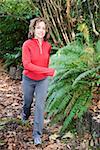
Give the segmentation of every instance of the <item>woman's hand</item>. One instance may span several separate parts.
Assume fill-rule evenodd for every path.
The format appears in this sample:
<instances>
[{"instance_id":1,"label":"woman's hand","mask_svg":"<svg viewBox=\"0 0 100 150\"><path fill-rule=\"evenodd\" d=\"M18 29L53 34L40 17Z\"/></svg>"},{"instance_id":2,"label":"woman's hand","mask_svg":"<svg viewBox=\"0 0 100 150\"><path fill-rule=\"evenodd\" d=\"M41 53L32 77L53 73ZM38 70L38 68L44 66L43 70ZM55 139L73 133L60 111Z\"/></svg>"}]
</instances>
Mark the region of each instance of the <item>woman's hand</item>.
<instances>
[{"instance_id":1,"label":"woman's hand","mask_svg":"<svg viewBox=\"0 0 100 150\"><path fill-rule=\"evenodd\" d=\"M55 77L57 73L56 69L53 75L53 77Z\"/></svg>"}]
</instances>

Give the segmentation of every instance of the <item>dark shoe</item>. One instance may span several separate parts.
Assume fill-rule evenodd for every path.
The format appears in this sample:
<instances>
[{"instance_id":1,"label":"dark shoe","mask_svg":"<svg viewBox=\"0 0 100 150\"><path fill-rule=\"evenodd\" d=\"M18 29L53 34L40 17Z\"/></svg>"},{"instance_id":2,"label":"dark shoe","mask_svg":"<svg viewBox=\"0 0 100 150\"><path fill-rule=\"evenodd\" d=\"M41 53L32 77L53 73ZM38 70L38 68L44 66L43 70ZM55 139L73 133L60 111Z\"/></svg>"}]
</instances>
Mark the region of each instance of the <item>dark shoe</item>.
<instances>
[{"instance_id":1,"label":"dark shoe","mask_svg":"<svg viewBox=\"0 0 100 150\"><path fill-rule=\"evenodd\" d=\"M38 135L37 137L34 137L34 144L37 145L41 145L42 144L41 139Z\"/></svg>"}]
</instances>

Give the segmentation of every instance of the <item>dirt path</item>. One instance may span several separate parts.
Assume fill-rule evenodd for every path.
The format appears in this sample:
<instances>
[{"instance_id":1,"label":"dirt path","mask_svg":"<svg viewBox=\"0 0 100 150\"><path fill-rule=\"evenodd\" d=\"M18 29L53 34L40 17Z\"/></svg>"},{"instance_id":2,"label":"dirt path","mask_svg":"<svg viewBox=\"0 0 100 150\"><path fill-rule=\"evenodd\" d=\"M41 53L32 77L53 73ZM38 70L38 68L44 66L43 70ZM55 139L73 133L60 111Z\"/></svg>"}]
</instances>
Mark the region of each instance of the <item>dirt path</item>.
<instances>
[{"instance_id":1,"label":"dirt path","mask_svg":"<svg viewBox=\"0 0 100 150\"><path fill-rule=\"evenodd\" d=\"M21 117L22 100L22 96L21 81L14 80L10 78L10 77L5 71L3 68L2 64L0 62L0 150L29 150L40 149L49 150L54 149L52 150L61 149L66 149L65 146L65 144L63 144L59 141L58 140L58 144L54 142L55 141L51 139L51 141L49 140L50 134L53 132L57 131L57 130L56 126L55 129L50 129L49 127L48 131L51 130L51 133L48 132L43 134L43 143L42 147L35 147L32 140L32 128L33 116L31 116L29 120L30 122L27 126L23 126L20 121Z\"/></svg>"},{"instance_id":2,"label":"dirt path","mask_svg":"<svg viewBox=\"0 0 100 150\"><path fill-rule=\"evenodd\" d=\"M7 73L5 73L5 72L2 68L2 66L0 66L0 109L1 111L0 116L1 114L0 118L9 117L18 117L20 113L20 106L22 102L22 93L21 88L20 84L21 86L21 81L16 81L11 79Z\"/></svg>"},{"instance_id":3,"label":"dirt path","mask_svg":"<svg viewBox=\"0 0 100 150\"><path fill-rule=\"evenodd\" d=\"M69 132L62 138L58 135L58 133L60 126L54 126L50 127L46 119L45 122L44 129L48 129L46 130L48 131L44 130L42 141L43 139L43 143L41 147L38 147L34 146L32 139L32 129L33 123L32 125L33 120L33 116L32 115L29 119L29 124L28 124L25 126L22 125L21 118L22 98L22 94L21 81L11 79L9 75L5 71L1 63L0 64L0 150L38 150L36 149L43 150L41 149L46 150L91 150L88 145L89 145L89 141L90 135L86 133L84 136L84 137L79 138L76 134L76 136L73 134Z\"/></svg>"}]
</instances>

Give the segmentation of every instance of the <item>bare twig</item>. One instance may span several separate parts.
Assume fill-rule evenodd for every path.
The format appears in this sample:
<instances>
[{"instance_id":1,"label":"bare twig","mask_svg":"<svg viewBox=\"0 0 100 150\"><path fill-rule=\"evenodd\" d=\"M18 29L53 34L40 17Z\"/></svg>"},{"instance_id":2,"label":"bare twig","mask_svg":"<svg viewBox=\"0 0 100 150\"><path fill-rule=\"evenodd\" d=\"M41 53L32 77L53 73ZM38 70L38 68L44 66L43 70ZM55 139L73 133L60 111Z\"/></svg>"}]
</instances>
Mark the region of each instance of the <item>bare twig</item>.
<instances>
[{"instance_id":1,"label":"bare twig","mask_svg":"<svg viewBox=\"0 0 100 150\"><path fill-rule=\"evenodd\" d=\"M46 6L40 1L40 5L42 12L42 16L48 20L48 22L50 22L50 18L47 12ZM50 34L55 44L56 42L57 44L56 38L54 34L54 33L53 29L55 29L49 26L50 32L51 30Z\"/></svg>"},{"instance_id":2,"label":"bare twig","mask_svg":"<svg viewBox=\"0 0 100 150\"><path fill-rule=\"evenodd\" d=\"M6 16L10 16L16 19L17 20L18 19L23 21L28 24L28 21L24 19L24 17L17 16L8 12L5 13L5 14L1 12L0 15L1 18Z\"/></svg>"},{"instance_id":3,"label":"bare twig","mask_svg":"<svg viewBox=\"0 0 100 150\"><path fill-rule=\"evenodd\" d=\"M48 7L48 2L47 4L48 12L49 12L51 20L52 20L52 23L55 29L57 37L59 42L62 43L62 41L61 41L59 32L57 28L57 26L54 19L52 12L53 11L49 8L51 8L51 4L50 3Z\"/></svg>"},{"instance_id":4,"label":"bare twig","mask_svg":"<svg viewBox=\"0 0 100 150\"><path fill-rule=\"evenodd\" d=\"M96 28L93 16L90 6L89 0L87 0L89 12L90 14L91 21L93 29L93 33L94 32L96 36L99 36L99 33L96 29Z\"/></svg>"},{"instance_id":5,"label":"bare twig","mask_svg":"<svg viewBox=\"0 0 100 150\"><path fill-rule=\"evenodd\" d=\"M52 12L54 8L57 16L57 21L61 31L62 36L66 44L70 41L69 40L67 36L66 35L65 30L64 32L64 27L63 26L64 22L61 22L60 18L61 18L60 10L59 10L61 6L60 5L57 7L56 8L54 4L53 6L54 2L52 4L52 0L51 2L53 7L52 8ZM58 9L57 10L57 8L58 8Z\"/></svg>"}]
</instances>

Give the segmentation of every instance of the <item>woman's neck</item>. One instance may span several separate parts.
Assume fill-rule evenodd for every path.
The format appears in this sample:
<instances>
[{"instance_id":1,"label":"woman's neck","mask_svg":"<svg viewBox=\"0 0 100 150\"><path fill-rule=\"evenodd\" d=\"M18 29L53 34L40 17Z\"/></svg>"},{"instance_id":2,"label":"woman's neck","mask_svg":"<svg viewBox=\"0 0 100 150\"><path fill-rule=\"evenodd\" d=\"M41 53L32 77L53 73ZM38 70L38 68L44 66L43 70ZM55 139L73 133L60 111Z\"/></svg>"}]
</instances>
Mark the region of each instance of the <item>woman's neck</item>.
<instances>
[{"instance_id":1,"label":"woman's neck","mask_svg":"<svg viewBox=\"0 0 100 150\"><path fill-rule=\"evenodd\" d=\"M42 45L42 43L43 39L38 39L40 45Z\"/></svg>"},{"instance_id":2,"label":"woman's neck","mask_svg":"<svg viewBox=\"0 0 100 150\"><path fill-rule=\"evenodd\" d=\"M38 40L39 44L42 45L43 39L44 38L41 38L33 37Z\"/></svg>"}]
</instances>

